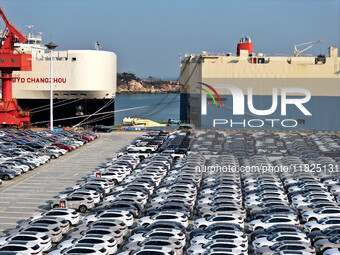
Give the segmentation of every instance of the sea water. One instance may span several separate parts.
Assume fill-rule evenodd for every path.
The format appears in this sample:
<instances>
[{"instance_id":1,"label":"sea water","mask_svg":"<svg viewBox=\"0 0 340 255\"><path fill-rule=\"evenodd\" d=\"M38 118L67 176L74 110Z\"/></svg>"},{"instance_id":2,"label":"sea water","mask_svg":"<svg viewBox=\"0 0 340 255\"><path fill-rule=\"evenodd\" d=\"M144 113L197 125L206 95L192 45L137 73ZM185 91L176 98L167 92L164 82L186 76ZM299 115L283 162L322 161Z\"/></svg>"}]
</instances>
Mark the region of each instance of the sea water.
<instances>
[{"instance_id":1,"label":"sea water","mask_svg":"<svg viewBox=\"0 0 340 255\"><path fill-rule=\"evenodd\" d=\"M133 94L127 95L117 94L115 102L115 110L119 110L115 114L115 124L120 124L124 117L133 117L137 118L148 119L159 122L167 122L169 118L175 119L179 119L180 111L180 94ZM130 109L132 108L141 107L146 106L146 107L138 109Z\"/></svg>"}]
</instances>

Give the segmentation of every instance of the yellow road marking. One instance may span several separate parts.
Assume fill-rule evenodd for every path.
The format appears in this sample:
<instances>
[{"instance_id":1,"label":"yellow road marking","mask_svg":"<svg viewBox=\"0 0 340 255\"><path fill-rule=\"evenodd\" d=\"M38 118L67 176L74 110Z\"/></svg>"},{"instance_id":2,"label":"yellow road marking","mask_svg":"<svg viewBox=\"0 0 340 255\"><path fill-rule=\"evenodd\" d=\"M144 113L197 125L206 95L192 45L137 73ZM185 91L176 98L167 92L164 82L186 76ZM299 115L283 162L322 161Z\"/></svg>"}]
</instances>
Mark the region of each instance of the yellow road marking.
<instances>
[{"instance_id":1,"label":"yellow road marking","mask_svg":"<svg viewBox=\"0 0 340 255\"><path fill-rule=\"evenodd\" d=\"M26 178L27 177L28 177L33 174L35 173L33 172L29 172L31 173L23 174L25 175L19 178L15 178L15 180L5 185L2 185L2 187L8 187L21 180Z\"/></svg>"},{"instance_id":2,"label":"yellow road marking","mask_svg":"<svg viewBox=\"0 0 340 255\"><path fill-rule=\"evenodd\" d=\"M2 210L0 212L3 212L9 208L7 207Z\"/></svg>"}]
</instances>

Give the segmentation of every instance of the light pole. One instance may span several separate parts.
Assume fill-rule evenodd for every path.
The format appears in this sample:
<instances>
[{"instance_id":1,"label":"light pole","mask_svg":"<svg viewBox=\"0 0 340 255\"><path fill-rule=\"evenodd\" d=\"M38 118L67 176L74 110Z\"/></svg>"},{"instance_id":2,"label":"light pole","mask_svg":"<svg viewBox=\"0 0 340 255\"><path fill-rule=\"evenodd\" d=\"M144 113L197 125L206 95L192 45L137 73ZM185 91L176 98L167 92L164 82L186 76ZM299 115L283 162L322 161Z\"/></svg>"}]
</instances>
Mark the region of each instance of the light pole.
<instances>
[{"instance_id":1,"label":"light pole","mask_svg":"<svg viewBox=\"0 0 340 255\"><path fill-rule=\"evenodd\" d=\"M59 45L57 45L52 42L49 42L51 43L45 45L50 51L50 87L50 130L53 131L53 50Z\"/></svg>"}]
</instances>

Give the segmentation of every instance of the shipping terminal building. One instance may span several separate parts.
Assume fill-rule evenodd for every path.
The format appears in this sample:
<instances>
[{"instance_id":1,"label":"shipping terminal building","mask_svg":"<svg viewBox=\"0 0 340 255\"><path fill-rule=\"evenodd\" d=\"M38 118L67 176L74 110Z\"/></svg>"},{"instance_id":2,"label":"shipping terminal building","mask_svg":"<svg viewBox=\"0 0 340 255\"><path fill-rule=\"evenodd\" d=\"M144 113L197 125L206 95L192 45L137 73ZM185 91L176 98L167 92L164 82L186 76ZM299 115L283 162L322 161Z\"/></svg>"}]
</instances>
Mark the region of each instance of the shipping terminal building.
<instances>
[{"instance_id":1,"label":"shipping terminal building","mask_svg":"<svg viewBox=\"0 0 340 255\"><path fill-rule=\"evenodd\" d=\"M216 128L230 130L284 130L303 131L307 130L330 131L340 131L340 59L338 55L338 48L334 46L329 46L329 56L302 56L302 51L298 51L296 47L294 56L268 56L261 53L253 53L253 45L249 36L241 39L238 45L236 54L210 54L204 51L199 55L186 55L181 61L181 70L180 81L181 85L180 116L182 121L194 124L201 128Z\"/></svg>"}]
</instances>

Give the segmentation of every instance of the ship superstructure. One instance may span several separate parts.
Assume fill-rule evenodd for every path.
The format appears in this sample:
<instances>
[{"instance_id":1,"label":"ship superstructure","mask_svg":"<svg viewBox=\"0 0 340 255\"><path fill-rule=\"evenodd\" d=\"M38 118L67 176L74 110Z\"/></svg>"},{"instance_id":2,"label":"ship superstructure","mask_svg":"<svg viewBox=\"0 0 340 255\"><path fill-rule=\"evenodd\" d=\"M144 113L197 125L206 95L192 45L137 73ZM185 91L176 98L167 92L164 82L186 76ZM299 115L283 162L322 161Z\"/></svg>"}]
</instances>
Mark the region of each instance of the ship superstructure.
<instances>
[{"instance_id":1,"label":"ship superstructure","mask_svg":"<svg viewBox=\"0 0 340 255\"><path fill-rule=\"evenodd\" d=\"M181 120L189 122L204 128L240 129L297 130L340 130L340 59L338 55L338 48L334 46L329 47L329 56L307 56L268 56L261 53L253 54L253 45L249 37L241 39L238 45L236 54L211 54L204 52L198 55L187 55L181 62ZM221 102L217 103L217 95L221 98Z\"/></svg>"}]
</instances>

